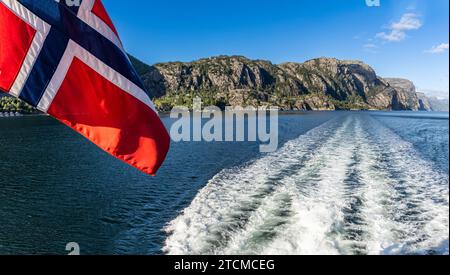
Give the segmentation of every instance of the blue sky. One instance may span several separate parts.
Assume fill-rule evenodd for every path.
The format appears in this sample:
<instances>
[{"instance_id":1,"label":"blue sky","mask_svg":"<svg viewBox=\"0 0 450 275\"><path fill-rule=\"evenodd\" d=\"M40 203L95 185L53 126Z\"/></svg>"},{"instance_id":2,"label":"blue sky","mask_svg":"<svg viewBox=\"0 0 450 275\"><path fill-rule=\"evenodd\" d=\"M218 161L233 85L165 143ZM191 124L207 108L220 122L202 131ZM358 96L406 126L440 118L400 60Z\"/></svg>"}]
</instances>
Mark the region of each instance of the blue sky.
<instances>
[{"instance_id":1,"label":"blue sky","mask_svg":"<svg viewBox=\"0 0 450 275\"><path fill-rule=\"evenodd\" d=\"M114 0L103 0L115 24L128 51L142 60L150 64L169 61L190 61L200 58L221 55L243 55L253 59L265 59L277 63L289 61L301 62L316 57L331 57L362 60L372 66L383 77L403 77L414 81L419 90L448 99L449 83L449 4L448 0L380 0L380 7L368 7L365 0L229 0L225 1L197 0L184 1L180 0L149 1L135 0L120 1Z\"/></svg>"}]
</instances>

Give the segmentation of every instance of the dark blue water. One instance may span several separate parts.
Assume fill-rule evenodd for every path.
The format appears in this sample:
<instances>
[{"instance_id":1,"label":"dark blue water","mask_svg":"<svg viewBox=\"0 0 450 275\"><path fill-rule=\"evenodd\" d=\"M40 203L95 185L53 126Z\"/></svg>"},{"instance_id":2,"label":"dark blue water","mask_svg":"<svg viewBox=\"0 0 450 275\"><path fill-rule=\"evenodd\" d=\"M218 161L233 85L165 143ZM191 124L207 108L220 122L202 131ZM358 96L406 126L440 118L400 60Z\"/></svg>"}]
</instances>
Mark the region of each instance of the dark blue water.
<instances>
[{"instance_id":1,"label":"dark blue water","mask_svg":"<svg viewBox=\"0 0 450 275\"><path fill-rule=\"evenodd\" d=\"M286 226L283 232L298 231L295 222L299 216L294 215L292 209L303 209L300 201L315 203L335 197L337 213L344 213L349 199L362 197L361 213L372 216L372 193L363 188L377 182L364 182L359 189L327 189L333 178L339 183L349 181L345 177L349 169L357 169L366 179L374 175L380 176L380 184L394 184L394 178L389 173L408 175L395 179L395 184L405 186L409 193L429 195L415 187L416 180L432 176L430 184L447 187L439 188L441 204L433 206L448 217L448 115L438 119L419 116L402 117L394 113L373 114L365 113L316 113L281 115L280 120L280 153L260 155L258 143L177 143L172 145L168 158L157 177L151 178L110 157L69 129L48 117L27 117L0 119L0 254L66 254L65 247L68 242L76 242L80 244L82 254L150 254L173 253L238 253L236 248L252 253L358 253L354 248L332 250L307 244L314 241L314 237L305 231L306 240L297 240L301 245L311 249L303 251L293 248L286 251L277 250L278 238L289 237L279 233L278 225ZM226 188L219 193L236 197L236 192L245 196L252 184L261 184L269 186L262 193L249 196L257 202L249 208L246 200L233 215L221 212L221 217L242 234L232 234L219 245L214 240L216 234L228 235L216 222L210 234L186 235L200 227L209 228L209 221L204 216L219 197L213 190L219 186ZM374 232L373 238L361 237L360 242L369 247L361 253L406 253L412 251L394 247L402 245L403 236L389 236ZM420 221L424 223L423 232L439 232L429 236L430 242L420 243L420 248L433 252L437 242L443 242L439 248L448 247L448 219L433 221L420 216ZM275 218L262 225L264 230L253 226L252 217L259 211L269 211ZM425 165L413 178L402 158L412 157ZM292 180L304 188L301 194L297 189L285 193L272 186L278 186L290 190L285 180ZM326 196L318 194L299 201L291 197L309 193L311 190L328 192ZM395 142L406 148L393 159L389 147L396 148ZM390 226L408 227L408 223L385 217ZM376 237L389 243L380 248L369 248ZM321 218L322 224L332 213L330 209L311 216ZM400 195L392 200L414 203L416 198L409 194L402 199ZM230 181L239 185L226 189L229 175L237 177ZM195 249L197 244L210 242L216 245ZM267 163L269 167L252 168L255 162ZM272 173L278 174L267 181L258 177ZM317 241L333 234L332 230L316 237L321 237ZM389 162L397 165L391 169L382 165ZM307 225L312 227L318 222L311 218ZM168 128L173 121L165 117L164 121ZM354 157L359 166L351 166L350 160ZM230 202L228 211L234 211L235 202ZM278 165L293 164L283 171ZM247 213L239 219L239 210ZM384 147L391 155L383 156ZM405 236L422 232L405 232ZM402 217L415 217L413 212ZM271 202L286 202L282 206ZM333 152L341 155L333 159ZM206 210L192 213L192 209ZM440 236L447 231L447 239ZM309 218L310 213L299 213ZM439 172L430 172L434 166ZM203 242L202 237L208 238L209 242ZM442 226L435 228L435 221ZM316 159L323 161L318 165Z\"/></svg>"}]
</instances>

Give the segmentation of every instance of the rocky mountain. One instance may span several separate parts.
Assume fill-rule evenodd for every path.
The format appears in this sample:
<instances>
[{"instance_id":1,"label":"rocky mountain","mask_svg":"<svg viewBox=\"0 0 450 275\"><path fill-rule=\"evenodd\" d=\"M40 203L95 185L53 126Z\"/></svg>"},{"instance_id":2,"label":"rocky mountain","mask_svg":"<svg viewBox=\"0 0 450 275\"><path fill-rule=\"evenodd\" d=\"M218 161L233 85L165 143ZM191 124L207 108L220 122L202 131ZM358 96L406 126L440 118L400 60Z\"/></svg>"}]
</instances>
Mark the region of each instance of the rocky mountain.
<instances>
[{"instance_id":1,"label":"rocky mountain","mask_svg":"<svg viewBox=\"0 0 450 275\"><path fill-rule=\"evenodd\" d=\"M262 60L251 60L241 56L219 56L186 63L178 62L162 63L151 66L146 65L135 58L131 58L156 104L161 110L167 110L176 105L187 105L192 104L192 97L201 96L205 104L223 106L228 105L253 106L268 105L277 106L285 110L326 110L349 109L404 110L420 110L420 103L414 85L409 80L395 79L384 79L378 76L370 66L359 61L346 61L329 58L320 58L301 63L286 63L278 65Z\"/></svg>"},{"instance_id":2,"label":"rocky mountain","mask_svg":"<svg viewBox=\"0 0 450 275\"><path fill-rule=\"evenodd\" d=\"M397 91L397 93L393 99L395 107L393 109L403 110L403 109L416 111L421 110L430 110L424 106L420 106L420 104L418 96L415 85L410 81L405 79L395 78L383 78L387 83Z\"/></svg>"},{"instance_id":3,"label":"rocky mountain","mask_svg":"<svg viewBox=\"0 0 450 275\"><path fill-rule=\"evenodd\" d=\"M417 95L419 102L419 110L432 110L431 103L429 99L430 98L425 95L427 94L421 93L417 93Z\"/></svg>"},{"instance_id":4,"label":"rocky mountain","mask_svg":"<svg viewBox=\"0 0 450 275\"><path fill-rule=\"evenodd\" d=\"M449 110L449 100L447 99L441 99L434 97L430 97L426 95L423 93L417 93L419 100L420 106L420 110L424 110L440 112L448 112Z\"/></svg>"},{"instance_id":5,"label":"rocky mountain","mask_svg":"<svg viewBox=\"0 0 450 275\"><path fill-rule=\"evenodd\" d=\"M178 62L162 63L150 66L131 56L129 57L142 79L157 107L162 111L169 111L172 107L182 105L192 107L193 98L197 96L201 97L205 106L214 105L221 107L228 106L277 106L284 110L347 110L351 109L366 110L397 110L448 111L448 101L441 101L436 98L431 98L417 92L413 82L404 79L379 77L370 66L359 61L346 61L329 58L320 58L301 63L286 63L277 65L265 60L251 60L241 56L222 56L209 58L187 63ZM2 97L0 101L0 110L11 110L22 104L19 100L14 100L8 97Z\"/></svg>"}]
</instances>

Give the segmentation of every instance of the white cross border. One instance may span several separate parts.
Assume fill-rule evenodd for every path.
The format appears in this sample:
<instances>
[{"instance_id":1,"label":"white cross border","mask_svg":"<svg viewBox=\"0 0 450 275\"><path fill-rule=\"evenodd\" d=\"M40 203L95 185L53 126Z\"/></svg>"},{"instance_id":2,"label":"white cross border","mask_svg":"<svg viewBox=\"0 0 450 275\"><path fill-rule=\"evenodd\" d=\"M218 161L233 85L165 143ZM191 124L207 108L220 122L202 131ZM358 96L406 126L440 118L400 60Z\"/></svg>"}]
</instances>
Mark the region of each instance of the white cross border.
<instances>
[{"instance_id":1,"label":"white cross border","mask_svg":"<svg viewBox=\"0 0 450 275\"><path fill-rule=\"evenodd\" d=\"M62 84L74 58L76 57L109 81L121 89L139 100L149 107L157 113L156 109L153 103L145 92L135 84L107 65L72 40L70 40L63 56L58 65L58 66L37 107L40 111L47 112L57 93ZM51 26L27 9L16 0L0 0L4 5L25 22L36 30L36 34L16 79L8 93L14 96L19 97L44 43L47 36L50 31ZM93 4L94 0L85 0L83 3ZM110 30L106 24L104 25Z\"/></svg>"},{"instance_id":2,"label":"white cross border","mask_svg":"<svg viewBox=\"0 0 450 275\"><path fill-rule=\"evenodd\" d=\"M135 84L110 67L72 40L69 41L68 45L55 73L54 74L45 92L38 105L38 109L44 112L47 112L59 90L75 57L77 58L96 72L122 90L139 100L157 113L153 103L145 92Z\"/></svg>"},{"instance_id":3,"label":"white cross border","mask_svg":"<svg viewBox=\"0 0 450 275\"><path fill-rule=\"evenodd\" d=\"M39 55L49 32L50 32L51 26L28 10L16 0L0 0L0 3L4 4L11 11L25 22L36 30L36 33L33 39L30 47L27 53L21 68L9 92L13 96L19 97L24 86L35 63L37 58Z\"/></svg>"}]
</instances>

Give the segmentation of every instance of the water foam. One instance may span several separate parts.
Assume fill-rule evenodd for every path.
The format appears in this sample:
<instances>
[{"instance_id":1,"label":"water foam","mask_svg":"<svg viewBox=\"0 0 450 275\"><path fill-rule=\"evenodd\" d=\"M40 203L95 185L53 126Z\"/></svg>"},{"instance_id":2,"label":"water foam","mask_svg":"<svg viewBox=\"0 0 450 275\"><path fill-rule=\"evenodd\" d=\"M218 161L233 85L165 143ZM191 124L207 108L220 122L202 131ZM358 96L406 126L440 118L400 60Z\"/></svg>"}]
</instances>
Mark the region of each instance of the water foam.
<instances>
[{"instance_id":1,"label":"water foam","mask_svg":"<svg viewBox=\"0 0 450 275\"><path fill-rule=\"evenodd\" d=\"M287 143L277 152L269 154L246 165L219 172L198 194L189 207L168 225L165 230L168 234L164 249L167 254L401 254L448 253L448 175L434 171L429 163L421 159L412 146L370 117L361 115L336 118Z\"/></svg>"}]
</instances>

